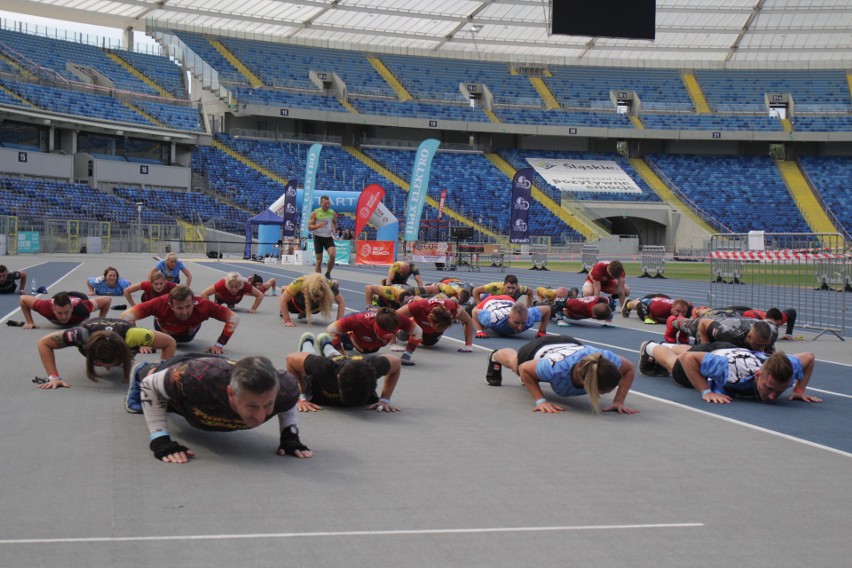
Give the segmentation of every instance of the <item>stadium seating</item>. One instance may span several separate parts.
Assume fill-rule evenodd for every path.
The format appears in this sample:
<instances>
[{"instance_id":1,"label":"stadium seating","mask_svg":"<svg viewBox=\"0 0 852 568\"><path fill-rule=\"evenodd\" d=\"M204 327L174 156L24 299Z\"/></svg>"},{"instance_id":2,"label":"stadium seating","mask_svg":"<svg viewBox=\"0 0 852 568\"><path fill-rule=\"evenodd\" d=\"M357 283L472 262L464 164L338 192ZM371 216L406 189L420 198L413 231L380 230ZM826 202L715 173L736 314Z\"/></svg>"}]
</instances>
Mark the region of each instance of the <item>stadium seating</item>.
<instances>
[{"instance_id":1,"label":"stadium seating","mask_svg":"<svg viewBox=\"0 0 852 568\"><path fill-rule=\"evenodd\" d=\"M0 50L9 55L7 48L27 58L21 63L48 69L69 80L78 82L82 80L66 69L67 64L71 63L86 67L91 67L114 83L116 89L153 95L158 95L155 89L133 75L119 64L109 58L104 51L94 46L76 42L53 39L8 30L0 29Z\"/></svg>"},{"instance_id":2,"label":"stadium seating","mask_svg":"<svg viewBox=\"0 0 852 568\"><path fill-rule=\"evenodd\" d=\"M772 159L768 156L721 156L652 154L645 159L656 165L675 186L693 202L697 204L708 214L736 233L746 233L752 230L762 230L770 232L810 232L809 228L788 191Z\"/></svg>"},{"instance_id":3,"label":"stadium seating","mask_svg":"<svg viewBox=\"0 0 852 568\"><path fill-rule=\"evenodd\" d=\"M669 110L693 110L693 105L677 70L585 67L547 66L552 76L542 78L563 107L577 108L588 107L602 109L613 109L613 104L610 98L610 91L629 90L636 92L644 108L665 108Z\"/></svg>"},{"instance_id":4,"label":"stadium seating","mask_svg":"<svg viewBox=\"0 0 852 568\"><path fill-rule=\"evenodd\" d=\"M645 201L649 202L660 201L656 193L650 189L626 159L615 153L598 153L570 152L546 150L528 150L502 149L498 153L517 170L530 167L527 160L531 158L545 158L557 160L604 160L616 162L633 180L642 191L642 194L631 194L584 192L572 192L571 199L585 200L622 201ZM562 197L559 190L551 185L536 173L534 180L537 186L557 203L561 203Z\"/></svg>"},{"instance_id":5,"label":"stadium seating","mask_svg":"<svg viewBox=\"0 0 852 568\"><path fill-rule=\"evenodd\" d=\"M640 116L646 129L691 130L736 131L783 131L781 121L775 118L770 118L767 113L759 115L683 114L651 113L645 113Z\"/></svg>"},{"instance_id":6,"label":"stadium seating","mask_svg":"<svg viewBox=\"0 0 852 568\"><path fill-rule=\"evenodd\" d=\"M848 234L852 231L852 195L849 190L849 182L852 178L852 157L846 156L801 156L799 161L803 169L829 209L834 215Z\"/></svg>"},{"instance_id":7,"label":"stadium seating","mask_svg":"<svg viewBox=\"0 0 852 568\"><path fill-rule=\"evenodd\" d=\"M116 195L132 203L141 202L145 204L143 210L151 209L165 214L169 214L186 222L213 226L218 229L239 234L245 230L245 221L252 216L246 212L224 204L209 196L204 194L175 191L116 187L114 191Z\"/></svg>"},{"instance_id":8,"label":"stadium seating","mask_svg":"<svg viewBox=\"0 0 852 568\"><path fill-rule=\"evenodd\" d=\"M138 213L133 203L94 189L85 184L72 184L61 182L12 178L0 178L0 187L3 191L4 199L0 201L0 215L17 215L25 218L42 217L56 220L69 219L107 221L128 224L136 223ZM146 208L142 213L142 223L174 224L174 218L161 212Z\"/></svg>"},{"instance_id":9,"label":"stadium seating","mask_svg":"<svg viewBox=\"0 0 852 568\"><path fill-rule=\"evenodd\" d=\"M123 50L112 52L128 63L177 99L187 99L187 94L183 70L174 62L166 57Z\"/></svg>"},{"instance_id":10,"label":"stadium seating","mask_svg":"<svg viewBox=\"0 0 852 568\"><path fill-rule=\"evenodd\" d=\"M798 110L804 112L819 108L824 112L831 109L846 111L852 106L852 100L844 71L836 70L803 71L743 70L698 70L695 75L712 109L723 112L766 111L765 98L766 93L787 93L791 94Z\"/></svg>"}]
</instances>

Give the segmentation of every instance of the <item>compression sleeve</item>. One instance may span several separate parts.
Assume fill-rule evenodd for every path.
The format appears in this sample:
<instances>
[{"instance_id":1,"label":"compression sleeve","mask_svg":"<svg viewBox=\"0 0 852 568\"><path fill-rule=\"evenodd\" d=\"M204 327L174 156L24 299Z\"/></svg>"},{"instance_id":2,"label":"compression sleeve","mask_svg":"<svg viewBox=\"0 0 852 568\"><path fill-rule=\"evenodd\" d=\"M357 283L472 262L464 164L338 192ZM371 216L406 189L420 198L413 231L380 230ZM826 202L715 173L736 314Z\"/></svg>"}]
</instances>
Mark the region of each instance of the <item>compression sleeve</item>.
<instances>
[{"instance_id":1,"label":"compression sleeve","mask_svg":"<svg viewBox=\"0 0 852 568\"><path fill-rule=\"evenodd\" d=\"M291 408L285 411L278 414L279 428L279 432L286 427L296 424L297 405L293 405Z\"/></svg>"},{"instance_id":2,"label":"compression sleeve","mask_svg":"<svg viewBox=\"0 0 852 568\"><path fill-rule=\"evenodd\" d=\"M217 340L217 343L221 345L226 345L228 341L234 333L239 323L240 319L238 315L233 315L225 324L224 328L222 333Z\"/></svg>"},{"instance_id":3,"label":"compression sleeve","mask_svg":"<svg viewBox=\"0 0 852 568\"><path fill-rule=\"evenodd\" d=\"M141 398L146 422L149 430L149 434L153 437L157 434L167 432L167 422L166 418L169 399L165 386L167 370L163 370L152 374L144 378L141 382Z\"/></svg>"}]
</instances>

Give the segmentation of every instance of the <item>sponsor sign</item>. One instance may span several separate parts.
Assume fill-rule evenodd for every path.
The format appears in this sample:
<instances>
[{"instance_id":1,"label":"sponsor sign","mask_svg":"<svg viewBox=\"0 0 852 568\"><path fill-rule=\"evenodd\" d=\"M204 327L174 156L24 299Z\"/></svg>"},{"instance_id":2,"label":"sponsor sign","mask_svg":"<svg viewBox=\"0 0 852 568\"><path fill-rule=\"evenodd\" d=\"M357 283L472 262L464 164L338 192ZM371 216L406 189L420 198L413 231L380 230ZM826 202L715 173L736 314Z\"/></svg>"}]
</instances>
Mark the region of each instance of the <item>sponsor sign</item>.
<instances>
[{"instance_id":1,"label":"sponsor sign","mask_svg":"<svg viewBox=\"0 0 852 568\"><path fill-rule=\"evenodd\" d=\"M440 143L437 139L427 139L420 144L416 153L411 177L409 194L405 211L404 241L418 241L420 221L426 198L430 174L431 163Z\"/></svg>"},{"instance_id":2,"label":"sponsor sign","mask_svg":"<svg viewBox=\"0 0 852 568\"><path fill-rule=\"evenodd\" d=\"M525 244L530 242L529 233L529 213L531 198L532 178L534 172L532 168L526 168L516 172L513 178L511 195L512 199L510 221L510 242Z\"/></svg>"},{"instance_id":3,"label":"sponsor sign","mask_svg":"<svg viewBox=\"0 0 852 568\"><path fill-rule=\"evenodd\" d=\"M347 265L351 263L351 245L352 241L346 240L335 240L336 257L335 261L335 265ZM309 259L309 263L313 264L315 257L315 251L313 239L307 239L306 244L305 256ZM324 249L323 254L323 262L328 263L328 253Z\"/></svg>"},{"instance_id":4,"label":"sponsor sign","mask_svg":"<svg viewBox=\"0 0 852 568\"><path fill-rule=\"evenodd\" d=\"M364 189L360 194L356 208L356 214L355 237L359 236L385 195L385 191L379 184L371 184Z\"/></svg>"},{"instance_id":5,"label":"sponsor sign","mask_svg":"<svg viewBox=\"0 0 852 568\"><path fill-rule=\"evenodd\" d=\"M322 144L313 144L310 148L307 156L304 187L303 203L301 215L300 237L307 238L309 233L307 226L309 221L313 204L313 197L320 155L322 148Z\"/></svg>"},{"instance_id":6,"label":"sponsor sign","mask_svg":"<svg viewBox=\"0 0 852 568\"><path fill-rule=\"evenodd\" d=\"M416 263L446 263L451 262L453 251L453 243L449 242L415 242L410 250L413 262Z\"/></svg>"},{"instance_id":7,"label":"sponsor sign","mask_svg":"<svg viewBox=\"0 0 852 568\"><path fill-rule=\"evenodd\" d=\"M395 254L395 241L371 241L356 241L356 264L368 264L389 265L394 262Z\"/></svg>"},{"instance_id":8,"label":"sponsor sign","mask_svg":"<svg viewBox=\"0 0 852 568\"><path fill-rule=\"evenodd\" d=\"M564 160L544 158L528 158L527 161L548 183L564 192L588 192L642 194L641 190L627 173L615 161L597 160Z\"/></svg>"}]
</instances>

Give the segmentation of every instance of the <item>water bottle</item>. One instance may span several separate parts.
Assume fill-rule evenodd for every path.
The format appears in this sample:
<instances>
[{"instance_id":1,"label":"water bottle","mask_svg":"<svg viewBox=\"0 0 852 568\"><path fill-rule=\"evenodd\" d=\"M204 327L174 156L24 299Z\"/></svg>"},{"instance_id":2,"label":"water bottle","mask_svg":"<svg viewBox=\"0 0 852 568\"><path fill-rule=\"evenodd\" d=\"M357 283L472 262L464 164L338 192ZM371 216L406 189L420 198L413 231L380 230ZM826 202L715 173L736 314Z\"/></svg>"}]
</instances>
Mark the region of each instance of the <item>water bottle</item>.
<instances>
[{"instance_id":1,"label":"water bottle","mask_svg":"<svg viewBox=\"0 0 852 568\"><path fill-rule=\"evenodd\" d=\"M37 293L37 283L35 278L33 278L31 282L31 295L35 296Z\"/></svg>"}]
</instances>

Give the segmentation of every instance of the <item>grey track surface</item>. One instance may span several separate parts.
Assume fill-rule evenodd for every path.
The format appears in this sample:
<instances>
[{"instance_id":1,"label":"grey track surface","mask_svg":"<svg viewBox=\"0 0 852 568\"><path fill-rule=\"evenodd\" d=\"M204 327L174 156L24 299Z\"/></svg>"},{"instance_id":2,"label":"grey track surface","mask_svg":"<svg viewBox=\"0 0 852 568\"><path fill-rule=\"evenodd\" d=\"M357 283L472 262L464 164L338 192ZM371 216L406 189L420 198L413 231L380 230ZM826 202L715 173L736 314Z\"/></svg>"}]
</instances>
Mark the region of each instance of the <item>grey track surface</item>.
<instances>
[{"instance_id":1,"label":"grey track surface","mask_svg":"<svg viewBox=\"0 0 852 568\"><path fill-rule=\"evenodd\" d=\"M462 330L453 328L435 349L418 349L415 367L405 368L393 400L403 411L392 415L334 408L298 417L303 440L317 454L310 460L277 457L277 420L252 431L225 434L194 431L179 418L169 417L173 436L192 448L199 456L187 465L159 464L148 450L144 418L123 411L124 384L113 374L95 384L85 379L83 358L70 348L57 353L60 371L74 386L60 391L39 391L30 380L42 371L34 343L53 327L40 319L41 329L29 331L1 325L4 370L0 411L6 422L0 445L3 490L0 499L0 567L178 566L374 566L401 562L409 566L626 566L663 568L689 566L844 566L849 564L852 497L852 359L848 343L831 337L779 345L789 352L812 351L819 357L812 385L826 402L813 406L784 400L772 405L739 401L725 407L702 404L697 394L667 379L638 376L627 402L640 414L595 416L586 400L550 397L568 408L560 415L533 414L530 395L506 370L502 388L488 387L483 380L487 350L504 346L518 347L531 337L478 341L474 354L457 354ZM148 255L43 255L5 258L11 269L26 269L53 293L63 289L85 290L84 279L111 264L133 283L142 279L155 261ZM281 365L307 327L284 328L277 314L278 298L267 297L256 315L240 311L242 321L227 350L231 358L263 353ZM615 329L550 327L637 361L642 340L661 336L662 328L615 316ZM186 258L198 292L230 270L276 276L280 285L312 268ZM379 281L382 269L340 266L334 270L350 308L363 307L363 285ZM704 303L707 284L630 278L635 296L662 291ZM528 270L513 270L526 285L579 285L583 275ZM453 275L479 284L503 278L502 272L424 273L425 281ZM199 351L216 340L222 324L207 322L191 347ZM0 320L21 319L16 298L0 296Z\"/></svg>"}]
</instances>

